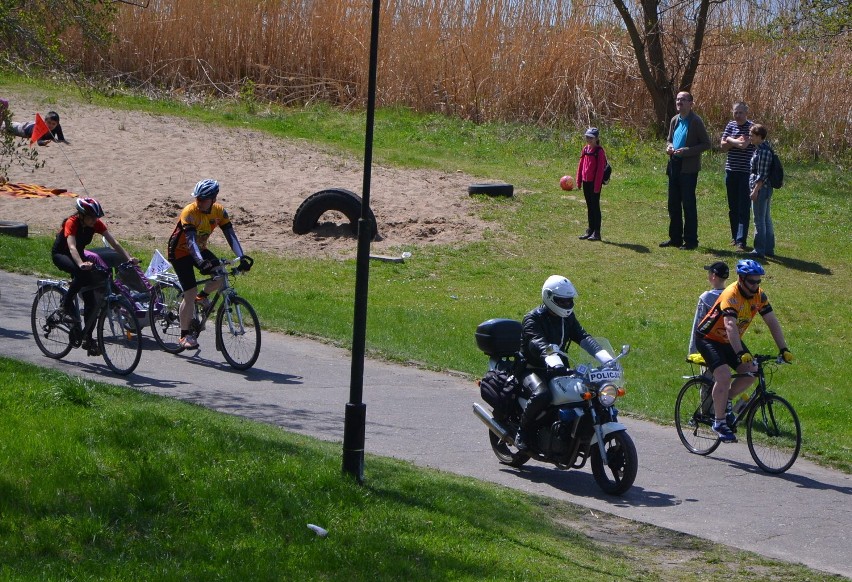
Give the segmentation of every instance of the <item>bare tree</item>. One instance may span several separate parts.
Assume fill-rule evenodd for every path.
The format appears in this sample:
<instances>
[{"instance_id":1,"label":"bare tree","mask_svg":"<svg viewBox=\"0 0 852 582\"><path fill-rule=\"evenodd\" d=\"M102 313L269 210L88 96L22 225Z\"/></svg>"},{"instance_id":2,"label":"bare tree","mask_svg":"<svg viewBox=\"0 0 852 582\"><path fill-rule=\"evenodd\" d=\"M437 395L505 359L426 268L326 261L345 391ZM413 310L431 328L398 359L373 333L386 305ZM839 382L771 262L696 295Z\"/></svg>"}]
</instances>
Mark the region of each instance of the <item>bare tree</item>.
<instances>
[{"instance_id":1,"label":"bare tree","mask_svg":"<svg viewBox=\"0 0 852 582\"><path fill-rule=\"evenodd\" d=\"M674 98L678 91L690 91L701 62L702 48L711 26L732 29L738 26L746 26L755 33L796 40L810 49L816 44L828 51L832 43L852 43L852 4L847 0L611 0L629 36L640 74L652 100L655 116L655 128L661 136L666 130L668 121L674 114Z\"/></svg>"},{"instance_id":2,"label":"bare tree","mask_svg":"<svg viewBox=\"0 0 852 582\"><path fill-rule=\"evenodd\" d=\"M626 28L637 60L637 64L644 83L650 94L654 108L656 131L661 135L665 132L668 121L675 113L674 98L678 91L690 91L699 65L702 47L708 23L708 16L712 5L723 3L727 0L639 0L629 3L624 0L612 0Z\"/></svg>"}]
</instances>

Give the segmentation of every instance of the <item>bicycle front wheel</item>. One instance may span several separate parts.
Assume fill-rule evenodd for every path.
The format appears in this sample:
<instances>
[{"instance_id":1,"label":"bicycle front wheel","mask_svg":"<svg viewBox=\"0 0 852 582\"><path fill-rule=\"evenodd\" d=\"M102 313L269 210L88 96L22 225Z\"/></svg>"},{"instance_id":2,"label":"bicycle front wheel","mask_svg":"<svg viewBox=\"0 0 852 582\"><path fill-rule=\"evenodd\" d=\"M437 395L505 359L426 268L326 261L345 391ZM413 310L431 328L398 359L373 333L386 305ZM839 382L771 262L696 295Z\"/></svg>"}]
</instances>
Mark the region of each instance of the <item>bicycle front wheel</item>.
<instances>
[{"instance_id":1,"label":"bicycle front wheel","mask_svg":"<svg viewBox=\"0 0 852 582\"><path fill-rule=\"evenodd\" d=\"M675 422L678 435L683 444L690 452L700 455L708 455L717 449L721 442L712 428L714 417L712 397L712 389L713 385L709 380L702 378L692 378L685 383L677 397L675 408Z\"/></svg>"},{"instance_id":2,"label":"bicycle front wheel","mask_svg":"<svg viewBox=\"0 0 852 582\"><path fill-rule=\"evenodd\" d=\"M746 421L748 446L750 454L758 466L766 472L777 474L785 472L793 465L800 451L802 438L800 423L794 408L786 400L774 394L769 394L762 397L750 411Z\"/></svg>"},{"instance_id":3,"label":"bicycle front wheel","mask_svg":"<svg viewBox=\"0 0 852 582\"><path fill-rule=\"evenodd\" d=\"M218 312L216 320L216 336L217 346L222 352L227 362L235 369L244 370L253 366L259 355L261 344L261 331L259 321L254 309L246 300L238 296L234 296L226 299Z\"/></svg>"},{"instance_id":4,"label":"bicycle front wheel","mask_svg":"<svg viewBox=\"0 0 852 582\"><path fill-rule=\"evenodd\" d=\"M34 338L39 348L45 356L55 359L60 359L67 355L72 348L69 325L61 320L61 307L66 291L57 285L43 285L38 291L33 302L31 313L31 325Z\"/></svg>"},{"instance_id":5,"label":"bicycle front wheel","mask_svg":"<svg viewBox=\"0 0 852 582\"><path fill-rule=\"evenodd\" d=\"M141 355L141 330L133 308L128 301L121 299L116 300L109 300L100 314L98 322L98 345L106 363L116 374L123 375L130 374L138 365Z\"/></svg>"},{"instance_id":6,"label":"bicycle front wheel","mask_svg":"<svg viewBox=\"0 0 852 582\"><path fill-rule=\"evenodd\" d=\"M185 349L179 344L180 334L179 308L182 298L182 291L176 284L160 283L152 291L152 299L149 304L148 316L152 334L158 345L168 353L177 354Z\"/></svg>"}]
</instances>

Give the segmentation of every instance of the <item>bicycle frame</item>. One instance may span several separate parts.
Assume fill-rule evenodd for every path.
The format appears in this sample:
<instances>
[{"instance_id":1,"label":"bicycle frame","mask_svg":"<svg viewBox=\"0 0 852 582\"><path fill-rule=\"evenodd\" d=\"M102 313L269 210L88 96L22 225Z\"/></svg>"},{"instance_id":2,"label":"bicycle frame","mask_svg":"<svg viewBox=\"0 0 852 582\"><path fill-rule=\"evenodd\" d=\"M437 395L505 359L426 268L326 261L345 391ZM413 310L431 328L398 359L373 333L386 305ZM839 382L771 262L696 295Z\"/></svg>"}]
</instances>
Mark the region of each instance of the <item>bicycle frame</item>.
<instances>
[{"instance_id":1,"label":"bicycle frame","mask_svg":"<svg viewBox=\"0 0 852 582\"><path fill-rule=\"evenodd\" d=\"M749 453L760 468L769 473L783 473L791 467L798 455L801 447L801 426L793 406L782 397L769 389L774 364L785 363L781 356L757 355L753 356L756 370L732 375L732 379L741 378L755 378L757 382L746 405L727 422L729 426L735 433L737 425L744 425ZM675 423L680 440L691 453L705 456L715 451L722 441L712 427L714 416L711 394L707 391L713 387L713 379L702 370L701 374L686 377L686 381L678 393L675 406ZM689 361L694 365L703 365L703 359L689 357Z\"/></svg>"},{"instance_id":2,"label":"bicycle frame","mask_svg":"<svg viewBox=\"0 0 852 582\"><path fill-rule=\"evenodd\" d=\"M113 290L111 273L108 273L107 279L101 284L92 285L86 286L80 289L74 299L74 301L77 305L77 311L83 320L90 319L87 324L81 326L81 333L79 338L72 337L72 343L75 347L79 347L83 337L91 333L97 323L98 317L108 304L124 297ZM89 318L85 317L85 313L80 313L79 304L79 298L83 292L103 290L102 296L98 301L94 309L95 313ZM37 289L47 286L59 286L66 294L71 284L66 280L51 279L37 279Z\"/></svg>"},{"instance_id":3,"label":"bicycle frame","mask_svg":"<svg viewBox=\"0 0 852 582\"><path fill-rule=\"evenodd\" d=\"M199 332L205 329L205 325L211 314L216 313L219 306L220 298L223 302L223 307L227 308L232 298L238 295L236 289L230 284L230 276L235 276L241 272L237 269L231 269L230 272L225 267L233 262L222 258L222 265L217 268L213 276L196 282L196 286L200 286L212 281L221 281L221 285L214 293L211 298L210 307L204 310L199 309L196 314L200 314L197 323ZM233 324L229 319L229 325L233 333ZM240 321L241 326L244 322Z\"/></svg>"},{"instance_id":4,"label":"bicycle frame","mask_svg":"<svg viewBox=\"0 0 852 582\"><path fill-rule=\"evenodd\" d=\"M732 382L738 378L747 377L753 377L757 379L757 384L752 392L746 405L739 413L735 415L734 426L747 417L749 411L760 403L758 402L766 395L775 393L768 390L766 379L766 374L764 368L767 363L783 363L779 356L761 355L754 355L754 361L758 369L754 372L735 373L731 375ZM709 372L704 365L688 359L691 366L697 366L701 369L701 373L682 376L685 380L698 380L703 379L708 381L712 384L714 381L713 377Z\"/></svg>"},{"instance_id":5,"label":"bicycle frame","mask_svg":"<svg viewBox=\"0 0 852 582\"><path fill-rule=\"evenodd\" d=\"M765 364L775 361L775 363L781 363L780 357L755 355L755 362L757 366L757 371L732 375L732 380L742 377L757 377L757 383L755 388L752 392L748 401L741 411L735 415L733 426L737 426L740 422L746 418L752 409L760 405L761 401L767 394L775 394L768 390L764 368Z\"/></svg>"},{"instance_id":6,"label":"bicycle frame","mask_svg":"<svg viewBox=\"0 0 852 582\"><path fill-rule=\"evenodd\" d=\"M187 307L186 300L190 302L192 314L187 330L197 338L209 322L213 323L215 338L215 347L235 369L244 370L253 366L259 355L261 341L259 320L254 309L247 300L240 296L231 284L230 277L249 271L252 261L247 256L237 260L221 260L213 270L212 276L196 281L194 287L207 285L212 288L211 281L218 287L208 297L209 306L205 307L195 300L195 296L184 298L184 292L175 274L166 272L160 273L152 277L159 297L149 305L149 319L155 340L167 353L178 354L185 349L178 336L180 310ZM238 267L226 268L230 265L241 264L246 260L250 263L243 271Z\"/></svg>"},{"instance_id":7,"label":"bicycle frame","mask_svg":"<svg viewBox=\"0 0 852 582\"><path fill-rule=\"evenodd\" d=\"M79 293L98 291L99 295L87 313L80 314L78 296L73 297L76 314L63 313L59 297L67 297L71 285L67 280L37 279L37 290L31 313L31 321L36 342L40 350L49 358L62 359L71 349L81 347L87 338L91 338L96 328L98 333L96 349L89 343L89 355L102 355L108 366L116 373L123 375L131 373L138 363L141 355L141 329L133 306L113 283L111 270L98 269L106 273L106 279L95 284L84 286ZM53 332L59 335L50 337Z\"/></svg>"}]
</instances>

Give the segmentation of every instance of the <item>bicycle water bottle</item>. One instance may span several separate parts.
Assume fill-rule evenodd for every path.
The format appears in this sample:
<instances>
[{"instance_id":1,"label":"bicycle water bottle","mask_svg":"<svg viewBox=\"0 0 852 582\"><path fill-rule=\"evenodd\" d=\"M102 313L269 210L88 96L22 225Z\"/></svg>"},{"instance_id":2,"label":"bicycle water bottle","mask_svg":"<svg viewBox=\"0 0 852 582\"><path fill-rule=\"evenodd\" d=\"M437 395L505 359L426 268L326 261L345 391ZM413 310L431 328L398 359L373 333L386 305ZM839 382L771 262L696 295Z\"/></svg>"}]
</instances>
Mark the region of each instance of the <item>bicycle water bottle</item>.
<instances>
[{"instance_id":1,"label":"bicycle water bottle","mask_svg":"<svg viewBox=\"0 0 852 582\"><path fill-rule=\"evenodd\" d=\"M746 393L741 394L733 408L734 413L738 415L744 410L750 400L750 396Z\"/></svg>"}]
</instances>

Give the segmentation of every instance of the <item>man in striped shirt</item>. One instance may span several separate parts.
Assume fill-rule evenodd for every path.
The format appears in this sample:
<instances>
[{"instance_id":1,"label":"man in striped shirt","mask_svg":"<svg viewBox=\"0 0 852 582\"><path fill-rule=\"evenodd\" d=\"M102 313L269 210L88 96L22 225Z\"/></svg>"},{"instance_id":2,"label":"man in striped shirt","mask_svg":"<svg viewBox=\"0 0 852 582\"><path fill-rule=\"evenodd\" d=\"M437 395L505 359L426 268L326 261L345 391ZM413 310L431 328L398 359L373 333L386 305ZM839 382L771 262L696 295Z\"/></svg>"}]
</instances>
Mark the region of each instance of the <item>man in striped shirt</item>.
<instances>
[{"instance_id":1,"label":"man in striped shirt","mask_svg":"<svg viewBox=\"0 0 852 582\"><path fill-rule=\"evenodd\" d=\"M740 251L744 251L748 233L751 206L749 184L750 163L755 147L750 143L749 132L753 122L747 119L749 109L746 103L738 102L733 105L733 115L734 119L727 124L721 137L721 148L723 152L727 152L725 167L726 175L725 181L727 193L731 234L731 245L736 247Z\"/></svg>"}]
</instances>

